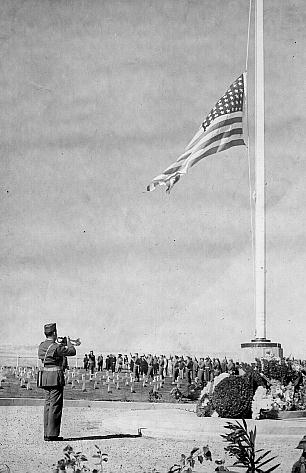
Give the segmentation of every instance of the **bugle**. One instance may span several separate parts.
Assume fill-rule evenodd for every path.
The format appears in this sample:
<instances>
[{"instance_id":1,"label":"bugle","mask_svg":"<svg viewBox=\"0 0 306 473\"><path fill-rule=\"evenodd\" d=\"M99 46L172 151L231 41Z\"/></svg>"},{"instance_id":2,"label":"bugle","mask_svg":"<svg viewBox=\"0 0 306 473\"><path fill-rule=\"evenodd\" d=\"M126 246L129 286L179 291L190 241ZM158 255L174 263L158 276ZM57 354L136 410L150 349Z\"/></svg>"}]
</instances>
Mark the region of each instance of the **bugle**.
<instances>
[{"instance_id":1,"label":"bugle","mask_svg":"<svg viewBox=\"0 0 306 473\"><path fill-rule=\"evenodd\" d=\"M57 337L57 342L62 345L66 346L67 344L67 338L66 336L64 337ZM76 338L78 339L69 339L71 344L75 346L79 346L81 343L80 338Z\"/></svg>"}]
</instances>

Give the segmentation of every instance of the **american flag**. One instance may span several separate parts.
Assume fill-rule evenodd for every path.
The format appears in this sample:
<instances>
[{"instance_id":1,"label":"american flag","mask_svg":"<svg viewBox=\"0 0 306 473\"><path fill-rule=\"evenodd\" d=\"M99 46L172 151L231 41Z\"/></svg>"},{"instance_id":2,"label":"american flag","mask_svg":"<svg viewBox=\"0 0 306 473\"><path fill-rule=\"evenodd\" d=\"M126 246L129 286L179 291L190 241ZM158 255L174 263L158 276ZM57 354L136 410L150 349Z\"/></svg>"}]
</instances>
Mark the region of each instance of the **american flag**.
<instances>
[{"instance_id":1,"label":"american flag","mask_svg":"<svg viewBox=\"0 0 306 473\"><path fill-rule=\"evenodd\" d=\"M163 185L167 186L166 191L169 192L176 182L180 179L181 175L186 174L188 170L204 158L208 156L225 150L234 146L245 145L243 133L243 116L245 96L246 73L239 76L231 85L224 95L217 102L205 119L199 130L187 146L183 154L161 174L155 177L147 188L147 191L153 191L158 185Z\"/></svg>"}]
</instances>

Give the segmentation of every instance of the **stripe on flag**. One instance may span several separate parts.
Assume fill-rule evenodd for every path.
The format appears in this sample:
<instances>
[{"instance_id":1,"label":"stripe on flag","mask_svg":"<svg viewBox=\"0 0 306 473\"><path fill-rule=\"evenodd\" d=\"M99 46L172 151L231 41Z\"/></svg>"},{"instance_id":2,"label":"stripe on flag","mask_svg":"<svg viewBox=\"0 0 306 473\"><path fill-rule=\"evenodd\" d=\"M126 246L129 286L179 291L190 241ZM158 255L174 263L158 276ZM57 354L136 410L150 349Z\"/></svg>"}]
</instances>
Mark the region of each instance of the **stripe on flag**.
<instances>
[{"instance_id":1,"label":"stripe on flag","mask_svg":"<svg viewBox=\"0 0 306 473\"><path fill-rule=\"evenodd\" d=\"M147 188L147 191L152 191L158 186L163 185L167 186L166 191L169 192L182 175L187 173L190 168L206 157L228 149L235 146L245 145L243 125L243 116L245 101L246 72L239 76L231 85L224 95L217 102L205 119L200 128L185 149L185 152L161 174L155 177Z\"/></svg>"}]
</instances>

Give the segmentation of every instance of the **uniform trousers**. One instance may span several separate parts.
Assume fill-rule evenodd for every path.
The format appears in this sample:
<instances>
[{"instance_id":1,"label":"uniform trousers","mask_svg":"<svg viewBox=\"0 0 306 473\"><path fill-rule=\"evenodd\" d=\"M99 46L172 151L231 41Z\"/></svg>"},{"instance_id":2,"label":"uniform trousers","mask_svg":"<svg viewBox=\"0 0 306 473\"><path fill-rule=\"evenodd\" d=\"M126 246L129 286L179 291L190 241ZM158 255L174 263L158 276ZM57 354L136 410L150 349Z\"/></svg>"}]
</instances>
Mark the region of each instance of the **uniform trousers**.
<instances>
[{"instance_id":1,"label":"uniform trousers","mask_svg":"<svg viewBox=\"0 0 306 473\"><path fill-rule=\"evenodd\" d=\"M198 376L200 384L201 383L203 383L204 379L204 371L201 367L198 371Z\"/></svg>"},{"instance_id":2,"label":"uniform trousers","mask_svg":"<svg viewBox=\"0 0 306 473\"><path fill-rule=\"evenodd\" d=\"M63 393L64 389L62 385L61 387L44 387L45 393L44 418L44 436L47 437L59 436L60 432L61 421L63 405Z\"/></svg>"},{"instance_id":3,"label":"uniform trousers","mask_svg":"<svg viewBox=\"0 0 306 473\"><path fill-rule=\"evenodd\" d=\"M140 372L139 367L139 365L134 364L133 371L134 376L137 381L139 381L140 378L139 377Z\"/></svg>"},{"instance_id":4,"label":"uniform trousers","mask_svg":"<svg viewBox=\"0 0 306 473\"><path fill-rule=\"evenodd\" d=\"M154 375L153 374L153 366L151 365L148 366L148 371L147 375L148 379L150 376L153 380Z\"/></svg>"},{"instance_id":5,"label":"uniform trousers","mask_svg":"<svg viewBox=\"0 0 306 473\"><path fill-rule=\"evenodd\" d=\"M192 370L188 369L187 370L187 376L188 384L191 384L192 380Z\"/></svg>"},{"instance_id":6,"label":"uniform trousers","mask_svg":"<svg viewBox=\"0 0 306 473\"><path fill-rule=\"evenodd\" d=\"M173 370L173 382L176 382L178 377L179 377L179 369L175 367Z\"/></svg>"},{"instance_id":7,"label":"uniform trousers","mask_svg":"<svg viewBox=\"0 0 306 473\"><path fill-rule=\"evenodd\" d=\"M211 380L210 375L210 369L209 367L205 367L204 374L204 378L205 382L209 382Z\"/></svg>"}]
</instances>

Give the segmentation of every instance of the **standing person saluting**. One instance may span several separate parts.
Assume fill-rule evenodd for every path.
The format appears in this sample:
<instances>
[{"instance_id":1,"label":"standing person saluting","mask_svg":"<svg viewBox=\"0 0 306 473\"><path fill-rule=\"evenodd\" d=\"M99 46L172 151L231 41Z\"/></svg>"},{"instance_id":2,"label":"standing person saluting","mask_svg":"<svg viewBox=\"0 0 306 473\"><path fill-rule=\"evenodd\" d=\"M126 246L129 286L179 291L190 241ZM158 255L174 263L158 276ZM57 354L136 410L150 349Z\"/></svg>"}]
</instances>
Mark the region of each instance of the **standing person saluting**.
<instances>
[{"instance_id":1,"label":"standing person saluting","mask_svg":"<svg viewBox=\"0 0 306 473\"><path fill-rule=\"evenodd\" d=\"M44 420L44 441L59 441L64 439L59 436L61 422L63 403L63 394L65 382L63 369L62 369L64 357L76 355L76 351L68 336L66 345L60 344L56 342L57 338L57 332L56 323L52 323L44 325L44 331L46 338L39 346L38 351L38 358L42 361L44 366L42 376L42 387L45 391Z\"/></svg>"}]
</instances>

